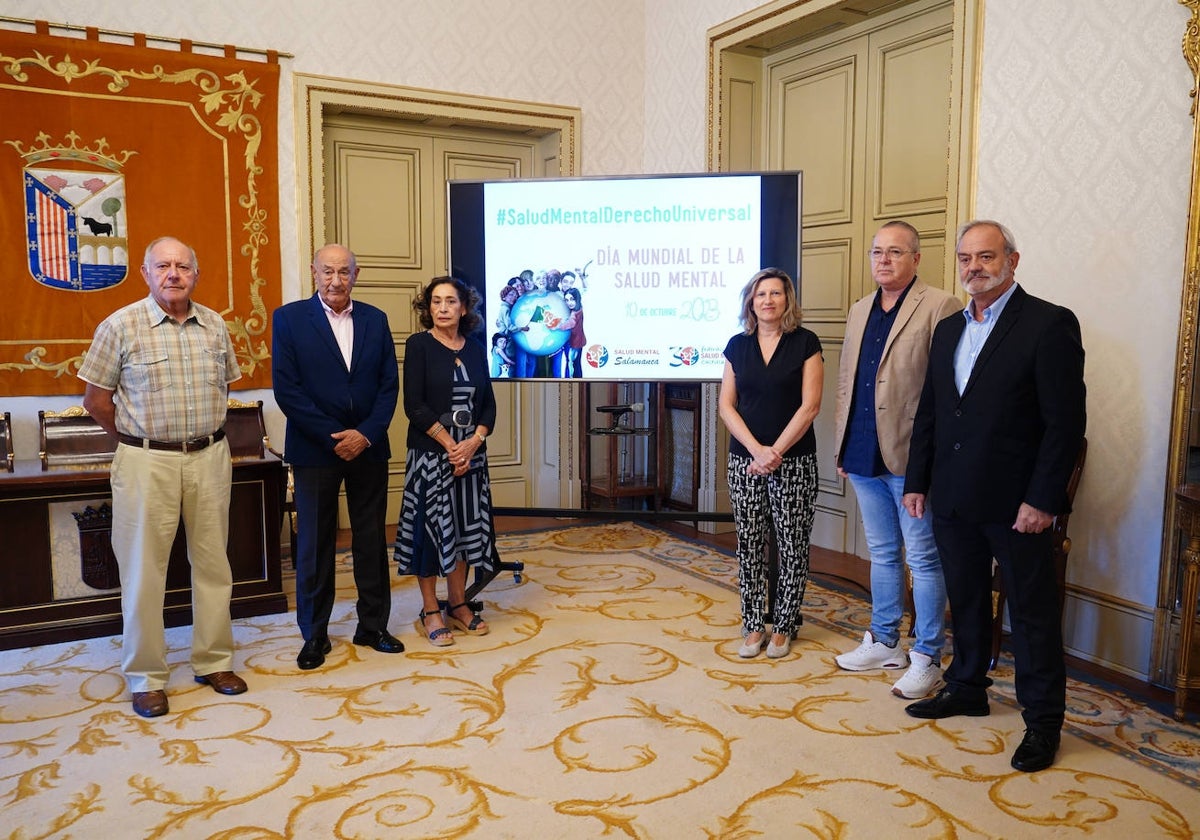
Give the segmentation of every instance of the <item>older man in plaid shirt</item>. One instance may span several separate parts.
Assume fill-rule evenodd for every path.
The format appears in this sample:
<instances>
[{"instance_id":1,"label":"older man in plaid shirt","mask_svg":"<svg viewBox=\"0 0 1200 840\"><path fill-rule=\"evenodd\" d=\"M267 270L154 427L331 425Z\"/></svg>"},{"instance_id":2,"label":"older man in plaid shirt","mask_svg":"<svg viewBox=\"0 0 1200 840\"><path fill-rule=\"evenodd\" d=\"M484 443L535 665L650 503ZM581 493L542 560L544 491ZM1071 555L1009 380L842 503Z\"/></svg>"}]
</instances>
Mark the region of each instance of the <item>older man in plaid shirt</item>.
<instances>
[{"instance_id":1,"label":"older man in plaid shirt","mask_svg":"<svg viewBox=\"0 0 1200 840\"><path fill-rule=\"evenodd\" d=\"M111 468L113 503L112 545L119 565L124 628L122 667L131 691L135 713L153 718L169 711L165 689L169 678L164 634L163 609L168 561L180 518L184 523L192 572L193 624L191 663L195 680L227 695L244 693L247 684L233 672L233 640L229 608L233 580L227 554L232 463L223 430L229 384L241 376L226 325L218 313L191 300L199 272L194 250L177 239L164 237L148 245L141 270L150 295L115 312L99 325L78 375L87 383L83 406L119 443Z\"/></svg>"}]
</instances>

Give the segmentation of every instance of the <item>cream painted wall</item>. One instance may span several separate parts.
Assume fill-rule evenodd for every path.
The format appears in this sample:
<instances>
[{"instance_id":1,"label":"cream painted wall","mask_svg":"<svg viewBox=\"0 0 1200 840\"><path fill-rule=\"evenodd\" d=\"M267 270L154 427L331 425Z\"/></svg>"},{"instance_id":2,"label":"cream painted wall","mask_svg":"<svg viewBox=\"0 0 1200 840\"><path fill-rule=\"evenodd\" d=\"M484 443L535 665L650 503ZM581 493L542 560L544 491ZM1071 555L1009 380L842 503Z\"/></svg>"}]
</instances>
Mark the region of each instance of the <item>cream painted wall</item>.
<instances>
[{"instance_id":1,"label":"cream painted wall","mask_svg":"<svg viewBox=\"0 0 1200 840\"><path fill-rule=\"evenodd\" d=\"M1154 603L1161 533L1163 489L1190 163L1189 73L1179 48L1188 13L1173 0L1108 0L1103 4L1061 0L990 0L986 10L980 103L978 214L999 217L1015 230L1023 256L1018 278L1031 292L1071 306L1081 318L1088 355L1090 456L1073 523L1072 581L1124 606L1143 626ZM163 2L146 0L0 0L0 14L276 49L295 54L284 69L435 89L578 106L583 110L582 168L585 174L703 170L706 139L707 28L758 5L744 0L529 0L505 5L488 0L349 0L339 3L293 0ZM295 165L291 101L285 95L280 126L285 299L295 299L301 286L295 267ZM1104 628L1091 628L1077 620L1072 649L1144 676L1149 656L1148 637L1134 633L1133 651L1103 651ZM76 399L5 400L18 421L19 456L36 456L36 408L75 403ZM269 431L282 441L282 421L273 416Z\"/></svg>"},{"instance_id":2,"label":"cream painted wall","mask_svg":"<svg viewBox=\"0 0 1200 840\"><path fill-rule=\"evenodd\" d=\"M762 4L748 0L646 0L645 141L643 171L649 173L704 172L706 165L708 66L707 29Z\"/></svg>"},{"instance_id":3,"label":"cream painted wall","mask_svg":"<svg viewBox=\"0 0 1200 840\"><path fill-rule=\"evenodd\" d=\"M1090 449L1071 524L1073 543L1068 579L1083 587L1152 608L1156 599L1166 464L1186 227L1191 150L1190 73L1179 47L1189 13L1174 0L1110 0L1102 4L1038 0L994 0L987 4L979 119L979 169L976 215L1001 219L1013 229L1022 257L1016 279L1032 293L1071 307L1080 319L1086 353Z\"/></svg>"}]
</instances>

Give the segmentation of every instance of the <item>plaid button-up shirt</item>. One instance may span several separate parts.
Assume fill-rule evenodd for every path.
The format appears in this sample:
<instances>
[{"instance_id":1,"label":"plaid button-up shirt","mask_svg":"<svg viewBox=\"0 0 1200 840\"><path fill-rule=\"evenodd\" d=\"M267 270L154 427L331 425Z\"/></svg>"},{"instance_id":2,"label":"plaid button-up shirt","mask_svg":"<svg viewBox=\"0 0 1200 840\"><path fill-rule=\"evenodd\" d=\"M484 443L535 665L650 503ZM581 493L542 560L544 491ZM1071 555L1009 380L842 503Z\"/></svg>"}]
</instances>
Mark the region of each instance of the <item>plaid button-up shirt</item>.
<instances>
[{"instance_id":1,"label":"plaid button-up shirt","mask_svg":"<svg viewBox=\"0 0 1200 840\"><path fill-rule=\"evenodd\" d=\"M150 295L113 313L100 324L78 374L82 380L115 393L115 423L121 433L159 441L180 442L206 436L220 429L225 422L229 384L242 376L224 320L217 312L192 301L187 319L181 324L172 319Z\"/></svg>"}]
</instances>

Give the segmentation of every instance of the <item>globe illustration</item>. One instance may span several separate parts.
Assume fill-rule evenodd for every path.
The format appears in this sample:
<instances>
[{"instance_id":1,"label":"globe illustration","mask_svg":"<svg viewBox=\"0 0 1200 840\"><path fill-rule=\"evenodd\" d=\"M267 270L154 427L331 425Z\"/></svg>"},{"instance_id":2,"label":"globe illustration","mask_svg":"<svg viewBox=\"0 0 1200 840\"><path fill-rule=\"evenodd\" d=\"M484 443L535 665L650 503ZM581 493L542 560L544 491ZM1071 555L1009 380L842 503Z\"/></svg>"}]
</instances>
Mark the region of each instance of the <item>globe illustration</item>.
<instances>
[{"instance_id":1,"label":"globe illustration","mask_svg":"<svg viewBox=\"0 0 1200 840\"><path fill-rule=\"evenodd\" d=\"M570 330L563 328L563 322L571 315L564 298L559 292L545 291L533 291L520 296L511 307L510 318L515 328L513 337L521 348L528 353L537 356L549 356L559 351L570 337Z\"/></svg>"}]
</instances>

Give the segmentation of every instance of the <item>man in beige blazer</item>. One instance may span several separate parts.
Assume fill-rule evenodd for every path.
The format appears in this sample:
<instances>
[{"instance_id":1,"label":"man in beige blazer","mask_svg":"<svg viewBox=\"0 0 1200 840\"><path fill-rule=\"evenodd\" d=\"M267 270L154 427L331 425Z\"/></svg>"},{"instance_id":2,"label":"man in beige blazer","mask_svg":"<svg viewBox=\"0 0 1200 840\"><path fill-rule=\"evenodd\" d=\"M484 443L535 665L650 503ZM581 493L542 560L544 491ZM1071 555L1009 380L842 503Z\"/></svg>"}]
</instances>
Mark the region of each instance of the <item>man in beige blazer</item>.
<instances>
[{"instance_id":1,"label":"man in beige blazer","mask_svg":"<svg viewBox=\"0 0 1200 840\"><path fill-rule=\"evenodd\" d=\"M952 294L928 286L915 276L921 257L918 231L907 222L893 221L884 224L874 237L869 254L876 291L855 303L849 311L837 386L836 445L838 472L855 487L871 561L872 620L860 646L835 658L844 670L899 669L912 662L891 691L898 696L913 699L923 698L943 684L940 660L944 639L946 592L930 518L915 519L901 505L912 427L925 378L930 342L936 323L962 311L963 305ZM912 573L916 637L909 659L899 643L906 577L905 562Z\"/></svg>"}]
</instances>

